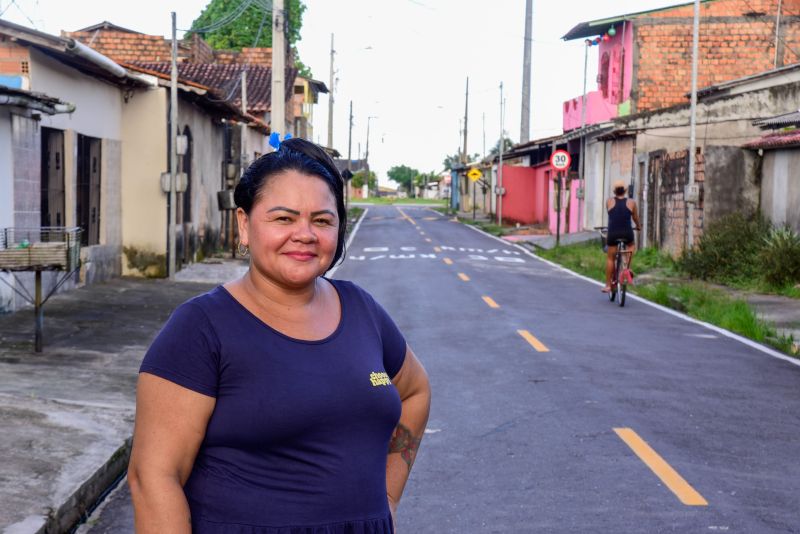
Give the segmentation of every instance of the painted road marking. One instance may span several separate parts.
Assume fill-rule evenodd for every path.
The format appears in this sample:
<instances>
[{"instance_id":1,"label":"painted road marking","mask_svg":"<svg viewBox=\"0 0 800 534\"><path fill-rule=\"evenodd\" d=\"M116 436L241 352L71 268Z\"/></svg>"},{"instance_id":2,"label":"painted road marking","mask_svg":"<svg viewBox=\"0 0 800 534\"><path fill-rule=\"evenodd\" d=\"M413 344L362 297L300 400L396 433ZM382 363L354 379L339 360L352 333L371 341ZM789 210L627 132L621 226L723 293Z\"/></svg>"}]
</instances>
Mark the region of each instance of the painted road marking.
<instances>
[{"instance_id":1,"label":"painted road marking","mask_svg":"<svg viewBox=\"0 0 800 534\"><path fill-rule=\"evenodd\" d=\"M466 274L462 273L458 273L458 277L465 282L470 281L470 279Z\"/></svg>"},{"instance_id":2,"label":"painted road marking","mask_svg":"<svg viewBox=\"0 0 800 534\"><path fill-rule=\"evenodd\" d=\"M614 428L613 430L677 497L684 504L690 506L707 506L708 502L677 473L667 462L630 428Z\"/></svg>"},{"instance_id":3,"label":"painted road marking","mask_svg":"<svg viewBox=\"0 0 800 534\"><path fill-rule=\"evenodd\" d=\"M412 225L416 226L416 222L404 212L401 208L397 207L396 209L399 211L403 218L409 221Z\"/></svg>"},{"instance_id":4,"label":"painted road marking","mask_svg":"<svg viewBox=\"0 0 800 534\"><path fill-rule=\"evenodd\" d=\"M527 330L517 330L517 333L523 338L538 352L549 352L549 349L540 341Z\"/></svg>"},{"instance_id":5,"label":"painted road marking","mask_svg":"<svg viewBox=\"0 0 800 534\"><path fill-rule=\"evenodd\" d=\"M434 246L434 251L438 253L442 251L442 249L440 247L436 246L435 248Z\"/></svg>"},{"instance_id":6,"label":"painted road marking","mask_svg":"<svg viewBox=\"0 0 800 534\"><path fill-rule=\"evenodd\" d=\"M444 258L443 260L445 264L450 265L454 264L453 263L453 261L449 258Z\"/></svg>"},{"instance_id":7,"label":"painted road marking","mask_svg":"<svg viewBox=\"0 0 800 534\"><path fill-rule=\"evenodd\" d=\"M423 220L428 221L434 221L438 219L438 217L424 217Z\"/></svg>"},{"instance_id":8,"label":"painted road marking","mask_svg":"<svg viewBox=\"0 0 800 534\"><path fill-rule=\"evenodd\" d=\"M426 235L424 231L420 231L420 233L419 231L420 235L424 235L422 236Z\"/></svg>"},{"instance_id":9,"label":"painted road marking","mask_svg":"<svg viewBox=\"0 0 800 534\"><path fill-rule=\"evenodd\" d=\"M492 308L497 308L501 307L490 297L488 296L483 296L482 298L487 305Z\"/></svg>"},{"instance_id":10,"label":"painted road marking","mask_svg":"<svg viewBox=\"0 0 800 534\"><path fill-rule=\"evenodd\" d=\"M431 242L433 241L429 238L425 238L425 241L427 242Z\"/></svg>"}]
</instances>

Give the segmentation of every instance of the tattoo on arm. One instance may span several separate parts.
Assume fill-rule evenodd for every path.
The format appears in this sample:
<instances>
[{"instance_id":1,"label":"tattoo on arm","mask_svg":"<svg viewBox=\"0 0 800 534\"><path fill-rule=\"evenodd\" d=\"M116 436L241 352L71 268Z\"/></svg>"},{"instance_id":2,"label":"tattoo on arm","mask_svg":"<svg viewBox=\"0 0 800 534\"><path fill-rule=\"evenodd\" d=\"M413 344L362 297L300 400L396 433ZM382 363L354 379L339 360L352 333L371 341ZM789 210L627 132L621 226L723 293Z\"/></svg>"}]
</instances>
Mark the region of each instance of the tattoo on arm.
<instances>
[{"instance_id":1,"label":"tattoo on arm","mask_svg":"<svg viewBox=\"0 0 800 534\"><path fill-rule=\"evenodd\" d=\"M398 424L391 439L389 449L389 453L399 453L401 457L406 463L410 471L421 442L421 438L414 437L410 430L402 424Z\"/></svg>"}]
</instances>

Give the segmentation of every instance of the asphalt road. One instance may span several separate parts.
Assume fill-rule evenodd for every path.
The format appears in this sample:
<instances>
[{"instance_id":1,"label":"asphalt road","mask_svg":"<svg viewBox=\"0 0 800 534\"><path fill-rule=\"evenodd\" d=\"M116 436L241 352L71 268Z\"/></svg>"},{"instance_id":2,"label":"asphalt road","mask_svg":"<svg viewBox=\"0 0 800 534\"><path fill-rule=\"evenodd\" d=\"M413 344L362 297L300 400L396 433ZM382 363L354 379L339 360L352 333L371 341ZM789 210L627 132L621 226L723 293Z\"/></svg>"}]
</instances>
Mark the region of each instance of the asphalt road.
<instances>
[{"instance_id":1,"label":"asphalt road","mask_svg":"<svg viewBox=\"0 0 800 534\"><path fill-rule=\"evenodd\" d=\"M353 280L371 292L391 314L430 373L434 396L430 424L397 517L399 533L540 532L632 533L699 532L783 533L800 531L800 368L700 325L631 299L623 309L609 303L597 286L540 261L514 247L465 227L425 207L370 207L335 277ZM121 491L94 521L98 532L131 532L129 502Z\"/></svg>"}]
</instances>

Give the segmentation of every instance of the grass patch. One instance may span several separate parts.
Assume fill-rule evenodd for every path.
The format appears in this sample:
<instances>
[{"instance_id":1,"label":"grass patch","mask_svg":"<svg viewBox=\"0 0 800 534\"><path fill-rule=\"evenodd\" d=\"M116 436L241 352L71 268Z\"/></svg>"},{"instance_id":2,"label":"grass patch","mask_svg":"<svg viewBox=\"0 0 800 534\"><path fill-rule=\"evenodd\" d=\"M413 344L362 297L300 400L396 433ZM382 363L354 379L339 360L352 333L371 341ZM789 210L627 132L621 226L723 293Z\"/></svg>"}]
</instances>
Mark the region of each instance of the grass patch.
<instances>
[{"instance_id":1,"label":"grass patch","mask_svg":"<svg viewBox=\"0 0 800 534\"><path fill-rule=\"evenodd\" d=\"M480 221L474 221L471 219L465 219L459 218L459 221L463 223L478 227L485 232L498 237L501 237L507 233L507 229L499 225L490 222Z\"/></svg>"},{"instance_id":2,"label":"grass patch","mask_svg":"<svg viewBox=\"0 0 800 534\"><path fill-rule=\"evenodd\" d=\"M348 224L346 232L347 236L349 236L358 221L364 212L364 208L356 206L350 206L348 210Z\"/></svg>"},{"instance_id":3,"label":"grass patch","mask_svg":"<svg viewBox=\"0 0 800 534\"><path fill-rule=\"evenodd\" d=\"M766 344L790 355L798 355L793 350L794 341L791 337L779 336L771 324L761 319L745 300L732 297L722 290L711 288L701 282L678 282L674 283L658 282L653 284L633 286L632 291L642 297L662 305L682 312L697 319L726 329L758 342ZM536 251L539 256L564 266L571 270L601 282L605 281L605 257L598 240L563 246L548 250ZM680 274L679 266L672 258L656 249L638 250L633 261L633 270L639 275L650 272L662 276L676 276ZM783 289L787 294L800 293L800 288L790 286ZM752 282L751 286L764 282Z\"/></svg>"},{"instance_id":4,"label":"grass patch","mask_svg":"<svg viewBox=\"0 0 800 534\"><path fill-rule=\"evenodd\" d=\"M773 326L760 318L746 301L732 297L723 291L707 287L698 283L689 283L669 284L660 282L656 284L634 288L637 294L661 305L681 311L697 319L726 329L753 340L769 345L788 354L793 354L793 339L789 336L779 336Z\"/></svg>"},{"instance_id":5,"label":"grass patch","mask_svg":"<svg viewBox=\"0 0 800 534\"><path fill-rule=\"evenodd\" d=\"M364 199L352 199L350 202L362 204L382 205L405 204L414 204L430 206L440 206L444 207L446 204L446 199L437 200L435 199L404 198L376 197L371 197Z\"/></svg>"},{"instance_id":6,"label":"grass patch","mask_svg":"<svg viewBox=\"0 0 800 534\"><path fill-rule=\"evenodd\" d=\"M536 251L538 256L560 264L574 271L601 282L605 282L606 255L602 250L599 239L575 244L562 246L547 250ZM655 271L667 276L674 276L677 272L677 267L674 260L668 255L653 248L646 248L636 252L633 261L633 271L638 275Z\"/></svg>"}]
</instances>

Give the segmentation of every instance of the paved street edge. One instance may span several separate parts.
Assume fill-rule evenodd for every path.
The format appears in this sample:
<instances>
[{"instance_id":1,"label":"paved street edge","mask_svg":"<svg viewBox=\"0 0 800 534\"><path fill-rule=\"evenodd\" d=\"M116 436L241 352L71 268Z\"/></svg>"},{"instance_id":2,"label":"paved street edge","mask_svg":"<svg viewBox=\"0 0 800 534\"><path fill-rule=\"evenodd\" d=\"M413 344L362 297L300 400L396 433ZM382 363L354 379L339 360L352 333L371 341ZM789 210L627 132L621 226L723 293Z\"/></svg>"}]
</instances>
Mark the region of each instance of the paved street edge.
<instances>
[{"instance_id":1,"label":"paved street edge","mask_svg":"<svg viewBox=\"0 0 800 534\"><path fill-rule=\"evenodd\" d=\"M628 298L635 300L674 316L701 326L747 345L773 357L800 367L800 360L790 357L754 341L722 328L696 319L675 310L665 307L634 294L629 293ZM549 265L597 286L602 286L602 283L575 272L563 266L540 257L534 254L520 245L508 242L471 225L458 222L464 226L493 239L501 242L508 246L512 246L541 262Z\"/></svg>"},{"instance_id":2,"label":"paved street edge","mask_svg":"<svg viewBox=\"0 0 800 534\"><path fill-rule=\"evenodd\" d=\"M350 247L352 242L362 222L365 218L370 208L365 208L360 217L349 236L346 242L345 247L346 252ZM343 263L341 262L332 268L326 275L329 278L333 278L336 272ZM345 253L344 261L346 261L346 255Z\"/></svg>"},{"instance_id":3,"label":"paved street edge","mask_svg":"<svg viewBox=\"0 0 800 534\"><path fill-rule=\"evenodd\" d=\"M85 519L89 512L112 486L123 476L127 468L130 456L132 443L132 437L128 437L124 442L101 467L55 510L50 512L44 520L44 524L37 530L35 534L48 534L66 532L71 532L81 521Z\"/></svg>"}]
</instances>

